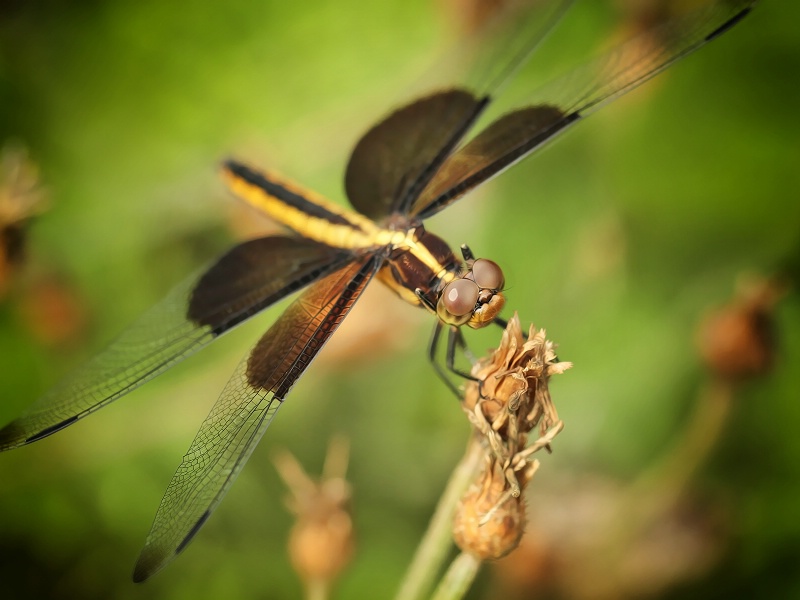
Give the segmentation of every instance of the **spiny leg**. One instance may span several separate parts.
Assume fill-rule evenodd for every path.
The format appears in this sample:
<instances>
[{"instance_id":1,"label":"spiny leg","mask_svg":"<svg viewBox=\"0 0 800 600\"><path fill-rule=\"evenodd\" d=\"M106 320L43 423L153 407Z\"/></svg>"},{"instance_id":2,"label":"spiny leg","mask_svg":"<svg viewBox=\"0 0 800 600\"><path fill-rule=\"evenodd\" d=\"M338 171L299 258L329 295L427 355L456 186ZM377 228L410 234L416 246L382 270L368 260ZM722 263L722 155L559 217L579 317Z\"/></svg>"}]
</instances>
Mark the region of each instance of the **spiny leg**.
<instances>
[{"instance_id":1,"label":"spiny leg","mask_svg":"<svg viewBox=\"0 0 800 600\"><path fill-rule=\"evenodd\" d=\"M439 377L456 396L460 400L462 399L462 395L458 388L454 385L447 375L445 371L436 359L436 355L443 323L437 319L430 341L428 351L428 357L435 371Z\"/></svg>"},{"instance_id":2,"label":"spiny leg","mask_svg":"<svg viewBox=\"0 0 800 600\"><path fill-rule=\"evenodd\" d=\"M446 353L446 364L447 370L464 379L479 382L479 395L483 398L482 389L482 381L459 369L455 365L455 356L456 348L460 348L473 366L477 361L467 346L460 328L451 326L448 335L448 341ZM437 318L429 344L428 357L438 376L457 397L461 400L462 394L449 378L447 374L437 360L436 356L442 328L445 324ZM418 287L415 292L422 305L429 309L432 313L436 314L436 307ZM469 250L464 244L461 251L467 256L472 256ZM507 322L501 319L501 325L505 328Z\"/></svg>"},{"instance_id":3,"label":"spiny leg","mask_svg":"<svg viewBox=\"0 0 800 600\"><path fill-rule=\"evenodd\" d=\"M455 365L455 353L457 348L461 348L470 362L475 363L474 357L467 347L460 329L455 327L450 327L448 334L448 340L446 356L446 365L449 371L465 379L473 381L479 381L470 374L459 369Z\"/></svg>"},{"instance_id":4,"label":"spiny leg","mask_svg":"<svg viewBox=\"0 0 800 600\"><path fill-rule=\"evenodd\" d=\"M459 369L455 365L455 353L457 348L461 348L474 364L474 359L467 347L460 329L456 327L450 327L446 352L446 371L437 360L437 352L441 334L444 324L440 321L436 321L429 345L429 359L438 376L459 399L463 399L463 394L454 384L448 376L448 371L464 379L478 382L479 392L482 398L482 381L468 373Z\"/></svg>"},{"instance_id":5,"label":"spiny leg","mask_svg":"<svg viewBox=\"0 0 800 600\"><path fill-rule=\"evenodd\" d=\"M446 359L447 368L453 373L465 379L478 383L478 390L480 398L484 398L482 390L483 380L461 370L455 367L455 352L457 347L460 348L472 365L476 364L477 360L467 346L463 335L460 328L451 327L449 332Z\"/></svg>"}]
</instances>

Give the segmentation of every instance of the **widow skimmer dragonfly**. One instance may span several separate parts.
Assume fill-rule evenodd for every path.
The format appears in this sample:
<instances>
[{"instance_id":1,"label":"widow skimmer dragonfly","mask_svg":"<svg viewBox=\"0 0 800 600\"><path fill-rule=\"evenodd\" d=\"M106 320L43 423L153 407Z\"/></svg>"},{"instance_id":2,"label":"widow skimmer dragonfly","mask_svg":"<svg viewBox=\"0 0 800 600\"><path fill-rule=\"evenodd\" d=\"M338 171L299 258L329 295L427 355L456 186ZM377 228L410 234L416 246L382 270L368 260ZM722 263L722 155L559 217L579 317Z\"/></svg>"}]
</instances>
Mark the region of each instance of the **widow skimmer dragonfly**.
<instances>
[{"instance_id":1,"label":"widow skimmer dragonfly","mask_svg":"<svg viewBox=\"0 0 800 600\"><path fill-rule=\"evenodd\" d=\"M168 487L134 571L134 581L147 580L186 547L227 492L292 388L375 276L411 303L436 314L434 345L444 327L450 328L450 346L461 343L459 326L482 327L497 321L503 302L503 273L493 261L475 258L465 247L461 262L442 239L425 230L423 221L522 159L607 102L632 89L732 27L750 11L756 0L713 0L692 11L669 19L646 34L648 43L629 42L545 86L471 136L471 130L497 97L501 87L516 73L573 2L569 0L545 0L515 23L513 32L479 58L489 69L476 82L441 89L398 108L366 132L355 147L345 171L345 190L354 210L345 209L271 171L260 171L232 159L222 164L222 176L232 192L284 225L288 232L247 241L234 247L198 276L184 283L122 333L118 339L0 431L0 450L13 449L53 434L145 383L265 308L306 287L241 362L200 429Z\"/></svg>"}]
</instances>

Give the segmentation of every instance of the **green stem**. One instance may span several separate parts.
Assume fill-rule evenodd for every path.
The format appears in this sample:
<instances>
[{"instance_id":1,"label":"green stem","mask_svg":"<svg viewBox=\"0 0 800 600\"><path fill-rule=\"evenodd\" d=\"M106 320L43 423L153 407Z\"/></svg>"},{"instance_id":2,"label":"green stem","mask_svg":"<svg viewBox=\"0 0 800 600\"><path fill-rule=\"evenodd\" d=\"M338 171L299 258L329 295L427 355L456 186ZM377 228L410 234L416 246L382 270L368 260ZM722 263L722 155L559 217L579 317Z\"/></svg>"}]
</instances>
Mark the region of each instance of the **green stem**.
<instances>
[{"instance_id":1,"label":"green stem","mask_svg":"<svg viewBox=\"0 0 800 600\"><path fill-rule=\"evenodd\" d=\"M618 563L620 558L630 547L634 540L648 525L669 512L686 492L692 480L708 459L723 433L732 405L733 388L725 382L712 381L700 390L694 411L681 432L659 459L655 461L629 486L620 502L619 514L625 516L618 521L619 527L614 540L608 543L603 559L608 566Z\"/></svg>"},{"instance_id":2,"label":"green stem","mask_svg":"<svg viewBox=\"0 0 800 600\"><path fill-rule=\"evenodd\" d=\"M311 581L307 582L306 591L306 596L307 600L325 600L329 599L330 587L327 581L316 579Z\"/></svg>"},{"instance_id":3,"label":"green stem","mask_svg":"<svg viewBox=\"0 0 800 600\"><path fill-rule=\"evenodd\" d=\"M630 488L629 497L639 504L643 519L647 520L666 511L677 502L698 472L706 462L720 439L731 410L733 391L731 385L726 382L714 380L701 389L693 414L688 421L681 434L664 454L660 460L653 463Z\"/></svg>"},{"instance_id":4,"label":"green stem","mask_svg":"<svg viewBox=\"0 0 800 600\"><path fill-rule=\"evenodd\" d=\"M442 579L431 600L460 600L466 594L475 578L482 563L482 561L473 555L462 552L453 561Z\"/></svg>"},{"instance_id":5,"label":"green stem","mask_svg":"<svg viewBox=\"0 0 800 600\"><path fill-rule=\"evenodd\" d=\"M457 503L481 467L484 453L477 439L472 435L464 456L454 470L441 497L427 530L423 537L396 596L394 600L419 600L426 596L439 572L452 544L452 522Z\"/></svg>"}]
</instances>

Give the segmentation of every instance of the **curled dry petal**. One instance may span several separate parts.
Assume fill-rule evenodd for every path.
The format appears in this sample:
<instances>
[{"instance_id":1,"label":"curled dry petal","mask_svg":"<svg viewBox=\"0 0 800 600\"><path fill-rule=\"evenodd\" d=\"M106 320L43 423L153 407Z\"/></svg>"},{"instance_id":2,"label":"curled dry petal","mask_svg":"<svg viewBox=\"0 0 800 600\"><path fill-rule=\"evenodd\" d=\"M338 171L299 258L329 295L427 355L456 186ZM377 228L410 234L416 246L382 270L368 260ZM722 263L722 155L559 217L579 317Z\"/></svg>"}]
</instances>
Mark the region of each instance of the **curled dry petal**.
<instances>
[{"instance_id":1,"label":"curled dry petal","mask_svg":"<svg viewBox=\"0 0 800 600\"><path fill-rule=\"evenodd\" d=\"M326 460L325 476L318 481L311 478L293 456L287 452L275 456L276 468L292 493L287 500L287 506L298 518L291 531L288 547L290 561L309 589L314 589L317 585L330 586L347 566L354 552L354 529L350 509L351 487L344 477L348 450L345 442L335 438L331 443Z\"/></svg>"},{"instance_id":2,"label":"curled dry petal","mask_svg":"<svg viewBox=\"0 0 800 600\"><path fill-rule=\"evenodd\" d=\"M550 376L562 373L573 365L568 362L559 362L555 350L555 344L546 338L546 332L531 325L526 338L523 334L518 316L515 312L504 332L500 345L490 356L479 361L471 372L481 383L470 382L465 393L465 410L473 410L478 406L486 419L499 431L505 426L508 410L516 412L520 423L520 433L529 433L541 420L542 434L559 419L549 393L548 382Z\"/></svg>"},{"instance_id":3,"label":"curled dry petal","mask_svg":"<svg viewBox=\"0 0 800 600\"><path fill-rule=\"evenodd\" d=\"M764 278L752 278L742 282L733 301L727 305L706 316L698 331L697 341L700 355L708 369L719 378L730 381L738 381L766 374L774 364L777 348L774 310L777 303L786 292L784 284L776 279Z\"/></svg>"},{"instance_id":4,"label":"curled dry petal","mask_svg":"<svg viewBox=\"0 0 800 600\"><path fill-rule=\"evenodd\" d=\"M500 345L490 356L478 362L471 373L479 382L470 382L465 390L464 409L486 454L483 470L461 500L454 519L453 538L462 550L482 559L495 559L506 555L518 546L525 524L525 505L521 494L539 466L539 462L531 459L532 454L543 448L549 449L550 443L563 427L549 393L548 382L551 375L558 374L571 367L571 363L558 362L554 344L546 338L545 332L532 326L524 337L518 317L515 313L504 332ZM528 435L538 424L540 437L528 447Z\"/></svg>"},{"instance_id":5,"label":"curled dry petal","mask_svg":"<svg viewBox=\"0 0 800 600\"><path fill-rule=\"evenodd\" d=\"M498 465L488 463L479 477L470 487L460 501L455 513L453 525L453 536L455 542L461 550L484 560L502 558L516 548L524 532L525 522L525 505L521 496L515 497L508 493L505 478Z\"/></svg>"}]
</instances>

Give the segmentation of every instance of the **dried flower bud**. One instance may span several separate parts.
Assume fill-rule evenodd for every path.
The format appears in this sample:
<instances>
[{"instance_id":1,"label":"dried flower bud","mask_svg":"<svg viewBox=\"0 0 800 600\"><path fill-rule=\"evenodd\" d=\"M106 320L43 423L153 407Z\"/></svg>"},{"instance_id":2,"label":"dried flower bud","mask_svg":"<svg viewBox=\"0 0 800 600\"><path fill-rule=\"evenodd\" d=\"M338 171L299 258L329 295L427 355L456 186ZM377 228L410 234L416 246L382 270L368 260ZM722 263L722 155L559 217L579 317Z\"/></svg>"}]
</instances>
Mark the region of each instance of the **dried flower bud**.
<instances>
[{"instance_id":1,"label":"dried flower bud","mask_svg":"<svg viewBox=\"0 0 800 600\"><path fill-rule=\"evenodd\" d=\"M344 478L347 460L347 444L340 439L334 439L329 449L323 477L318 483L308 476L294 457L287 452L275 457L276 467L293 494L287 501L288 507L298 518L291 532L288 547L291 563L310 590L329 587L348 564L354 552L354 537L353 524L349 509L351 494L350 486Z\"/></svg>"},{"instance_id":2,"label":"dried flower bud","mask_svg":"<svg viewBox=\"0 0 800 600\"><path fill-rule=\"evenodd\" d=\"M467 386L464 403L465 410L473 411L479 406L483 415L496 431L506 435L506 419L509 411L515 412L519 421L519 432L526 435L539 423L541 427L541 434L558 421L558 416L549 393L548 382L551 375L563 373L573 365L569 362L559 362L555 352L555 344L546 338L545 329L538 330L531 324L526 340L523 336L519 319L516 312L503 333L500 346L487 358L480 360L472 370L472 375L479 380L480 384L472 382Z\"/></svg>"},{"instance_id":3,"label":"dried flower bud","mask_svg":"<svg viewBox=\"0 0 800 600\"><path fill-rule=\"evenodd\" d=\"M471 373L479 380L468 385L463 406L486 453L484 470L462 498L455 515L453 531L456 543L463 551L483 559L496 559L506 555L518 545L525 526L525 506L522 493L538 468L539 462L529 457L538 450L546 448L563 427L549 393L548 382L550 376L567 370L572 363L558 363L554 344L546 339L545 332L531 327L527 339L523 338L519 317L515 314L506 327L500 345L489 357L478 362ZM528 435L538 424L540 432L540 438L528 447Z\"/></svg>"},{"instance_id":4,"label":"dried flower bud","mask_svg":"<svg viewBox=\"0 0 800 600\"><path fill-rule=\"evenodd\" d=\"M8 144L0 150L0 222L5 226L12 224L20 224L31 218L45 211L48 207L45 193L40 184L37 166L31 161L25 148L14 144Z\"/></svg>"},{"instance_id":5,"label":"dried flower bud","mask_svg":"<svg viewBox=\"0 0 800 600\"><path fill-rule=\"evenodd\" d=\"M772 280L757 280L743 285L737 294L737 298L729 305L706 317L700 328L698 339L700 353L708 368L722 379L735 380L751 377L766 373L773 363L775 351L775 339L772 312L775 304L782 294L780 286Z\"/></svg>"},{"instance_id":6,"label":"dried flower bud","mask_svg":"<svg viewBox=\"0 0 800 600\"><path fill-rule=\"evenodd\" d=\"M344 480L330 480L319 486L318 494L308 500L305 512L300 515L290 534L289 543L289 555L294 568L305 581L333 582L347 565L352 557L354 547L352 518L347 507L350 495L349 488Z\"/></svg>"},{"instance_id":7,"label":"dried flower bud","mask_svg":"<svg viewBox=\"0 0 800 600\"><path fill-rule=\"evenodd\" d=\"M37 167L29 160L26 149L13 145L6 145L0 152L0 297L4 293L14 269L24 260L25 228L30 219L46 210L45 196L39 183Z\"/></svg>"},{"instance_id":8,"label":"dried flower bud","mask_svg":"<svg viewBox=\"0 0 800 600\"><path fill-rule=\"evenodd\" d=\"M517 547L524 532L525 522L525 506L522 496L515 497L508 493L506 477L495 461L491 461L482 472L477 481L472 484L460 501L455 513L453 525L453 535L455 542L460 549L481 559L498 559L505 556Z\"/></svg>"}]
</instances>

